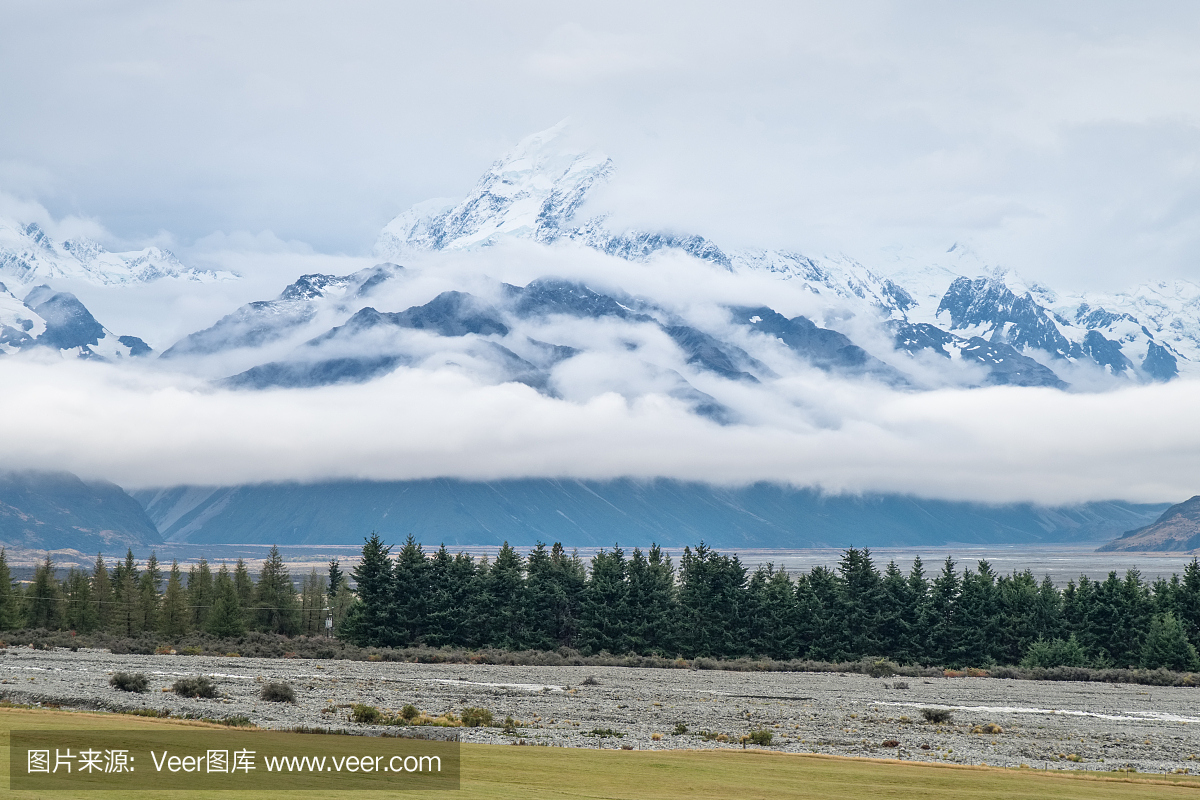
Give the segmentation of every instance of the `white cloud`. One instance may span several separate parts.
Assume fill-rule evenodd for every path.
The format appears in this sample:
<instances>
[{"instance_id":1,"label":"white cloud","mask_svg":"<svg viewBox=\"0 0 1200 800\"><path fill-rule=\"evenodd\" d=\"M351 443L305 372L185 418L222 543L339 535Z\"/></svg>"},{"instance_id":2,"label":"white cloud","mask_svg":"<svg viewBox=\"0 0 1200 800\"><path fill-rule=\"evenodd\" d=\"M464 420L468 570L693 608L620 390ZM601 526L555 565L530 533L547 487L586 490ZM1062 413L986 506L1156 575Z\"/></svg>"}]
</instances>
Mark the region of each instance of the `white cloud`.
<instances>
[{"instance_id":1,"label":"white cloud","mask_svg":"<svg viewBox=\"0 0 1200 800\"><path fill-rule=\"evenodd\" d=\"M654 394L631 403L612 393L579 403L547 398L522 385L479 386L455 370L403 370L366 385L258 392L216 391L163 376L86 363L48 364L11 358L0 361L0 378L8 389L0 430L7 468L66 468L84 476L109 478L127 487L337 478L402 479L444 476L478 479L537 476L596 478L663 476L728 484L767 480L819 487L832 492L888 491L952 499L1057 503L1120 498L1135 501L1177 500L1195 493L1194 475L1200 474L1200 427L1191 411L1200 399L1200 383L1184 381L1092 395L1005 388L907 393L825 379L798 387L816 413L783 416L757 425L718 426L689 414L680 404Z\"/></svg>"}]
</instances>

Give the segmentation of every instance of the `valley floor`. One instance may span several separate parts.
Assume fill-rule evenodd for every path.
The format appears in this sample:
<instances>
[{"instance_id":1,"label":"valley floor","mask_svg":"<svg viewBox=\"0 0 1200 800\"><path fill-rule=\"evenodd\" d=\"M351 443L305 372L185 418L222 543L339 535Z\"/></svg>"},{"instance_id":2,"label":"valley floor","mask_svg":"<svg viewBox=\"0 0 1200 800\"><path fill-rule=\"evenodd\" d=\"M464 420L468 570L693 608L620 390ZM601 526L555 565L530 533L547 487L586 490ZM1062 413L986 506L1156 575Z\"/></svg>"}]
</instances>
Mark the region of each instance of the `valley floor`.
<instances>
[{"instance_id":1,"label":"valley floor","mask_svg":"<svg viewBox=\"0 0 1200 800\"><path fill-rule=\"evenodd\" d=\"M396 713L407 703L435 716L476 706L491 710L498 725L508 715L519 723L515 735L493 728L420 729L432 733L459 733L463 742L543 744L575 748L616 749L628 745L638 750L741 749L738 739L752 730L769 729L774 735L771 751L1039 769L1104 771L1133 768L1142 773L1200 772L1200 689L979 678L874 678L850 674L762 673L586 667L451 665L168 655L114 655L102 650L36 650L12 647L0 650L0 695L5 701L102 710L168 710L172 716L222 717L245 715L258 727L280 729L308 726L370 732L373 727L349 721L349 703L363 703ZM178 677L212 675L223 696L210 700L182 698L167 690ZM107 682L114 671L143 672L150 680L150 691L136 695L111 688ZM263 682L286 681L296 689L296 705L265 702L257 698ZM948 708L953 719L942 725L925 723L920 710L925 708ZM1000 725L1000 734L971 733L974 726ZM729 742L702 736L702 732L725 735ZM688 733L673 733L681 723Z\"/></svg>"}]
</instances>

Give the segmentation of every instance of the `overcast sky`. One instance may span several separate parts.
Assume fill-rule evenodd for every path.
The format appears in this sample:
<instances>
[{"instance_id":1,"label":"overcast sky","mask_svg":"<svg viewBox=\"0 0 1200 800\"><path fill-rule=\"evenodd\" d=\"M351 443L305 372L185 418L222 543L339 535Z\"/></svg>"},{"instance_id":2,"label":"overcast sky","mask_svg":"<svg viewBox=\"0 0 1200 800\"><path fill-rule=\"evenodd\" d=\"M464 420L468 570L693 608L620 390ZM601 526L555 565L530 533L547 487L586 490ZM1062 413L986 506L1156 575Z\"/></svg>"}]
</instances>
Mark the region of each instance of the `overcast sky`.
<instances>
[{"instance_id":1,"label":"overcast sky","mask_svg":"<svg viewBox=\"0 0 1200 800\"><path fill-rule=\"evenodd\" d=\"M629 219L707 234L722 244L784 246L815 253L841 251L878 264L890 248L929 249L967 241L987 258L1065 288L1115 288L1150 278L1195 277L1200 253L1200 7L1195 4L1019 3L548 3L242 2L59 2L7 0L0 34L0 193L44 205L53 216L89 218L111 234L110 245L162 242L187 255L205 242L296 240L324 253L366 255L383 223L413 202L436 196L462 196L495 158L524 135L571 116L618 164L617 197Z\"/></svg>"}]
</instances>

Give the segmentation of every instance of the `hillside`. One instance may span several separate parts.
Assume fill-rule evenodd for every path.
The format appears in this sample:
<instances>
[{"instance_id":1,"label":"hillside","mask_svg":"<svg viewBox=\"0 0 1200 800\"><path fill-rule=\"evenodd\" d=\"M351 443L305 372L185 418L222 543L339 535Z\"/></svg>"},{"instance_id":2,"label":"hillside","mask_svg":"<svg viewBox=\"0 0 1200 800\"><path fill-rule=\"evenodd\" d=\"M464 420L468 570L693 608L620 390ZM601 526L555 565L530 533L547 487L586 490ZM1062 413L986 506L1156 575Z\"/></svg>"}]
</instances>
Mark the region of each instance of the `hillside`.
<instances>
[{"instance_id":1,"label":"hillside","mask_svg":"<svg viewBox=\"0 0 1200 800\"><path fill-rule=\"evenodd\" d=\"M1200 549L1200 494L1184 502L1170 507L1150 525L1129 531L1116 540L1101 547L1099 551L1186 551Z\"/></svg>"},{"instance_id":2,"label":"hillside","mask_svg":"<svg viewBox=\"0 0 1200 800\"><path fill-rule=\"evenodd\" d=\"M373 530L392 542L411 534L427 545L515 544L562 541L569 546L649 545L680 546L704 542L717 548L779 548L929 545L952 543L1033 543L1104 540L1121 530L1150 521L1163 507L1101 502L1063 509L1025 505L997 506L920 499L895 495L836 496L766 484L731 489L669 480L651 481L504 480L486 483L436 479L400 482L330 482L305 485L292 483L225 487L182 487L134 492L167 541L195 543L358 544Z\"/></svg>"},{"instance_id":3,"label":"hillside","mask_svg":"<svg viewBox=\"0 0 1200 800\"><path fill-rule=\"evenodd\" d=\"M0 542L7 546L35 549L74 549L85 553L108 552L162 542L155 526L138 503L117 485L104 481L84 482L69 472L0 472Z\"/></svg>"}]
</instances>

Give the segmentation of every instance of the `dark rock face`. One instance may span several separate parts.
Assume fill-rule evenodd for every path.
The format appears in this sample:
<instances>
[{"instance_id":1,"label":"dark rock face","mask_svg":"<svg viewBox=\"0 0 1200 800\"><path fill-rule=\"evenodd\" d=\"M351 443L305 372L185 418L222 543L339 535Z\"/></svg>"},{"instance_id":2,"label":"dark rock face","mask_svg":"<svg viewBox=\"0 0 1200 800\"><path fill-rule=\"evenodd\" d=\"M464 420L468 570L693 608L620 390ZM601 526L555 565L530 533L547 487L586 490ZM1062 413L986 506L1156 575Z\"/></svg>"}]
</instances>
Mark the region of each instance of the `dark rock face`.
<instances>
[{"instance_id":1,"label":"dark rock face","mask_svg":"<svg viewBox=\"0 0 1200 800\"><path fill-rule=\"evenodd\" d=\"M1018 348L1033 347L1064 358L1077 357L1082 354L1079 346L1069 341L1059 330L1052 315L1035 301L1029 293L1020 298L1002 282L987 278L970 279L960 276L954 280L939 304L937 315L947 312L951 319L950 331L979 325L987 329L989 341L1006 343Z\"/></svg>"},{"instance_id":2,"label":"dark rock face","mask_svg":"<svg viewBox=\"0 0 1200 800\"><path fill-rule=\"evenodd\" d=\"M985 383L989 385L1044 386L1062 389L1068 387L1052 370L1033 359L1018 352L1008 344L990 342L980 336L965 340L927 323L912 324L896 321L891 324L894 335L895 346L911 353L929 349L947 358L951 357L950 348L956 348L964 360L980 364L988 369L988 376Z\"/></svg>"},{"instance_id":3,"label":"dark rock face","mask_svg":"<svg viewBox=\"0 0 1200 800\"><path fill-rule=\"evenodd\" d=\"M638 313L609 296L596 292L581 284L553 279L539 279L531 282L524 288L506 286L506 292L513 303L513 312L522 317L533 317L560 314L584 318L597 318L608 316L641 321L652 321L651 317Z\"/></svg>"},{"instance_id":4,"label":"dark rock face","mask_svg":"<svg viewBox=\"0 0 1200 800\"><path fill-rule=\"evenodd\" d=\"M220 384L228 388L241 389L306 388L344 383L362 383L390 372L408 360L401 355L378 355L374 356L333 358L314 361L269 362L225 379Z\"/></svg>"},{"instance_id":5,"label":"dark rock face","mask_svg":"<svg viewBox=\"0 0 1200 800\"><path fill-rule=\"evenodd\" d=\"M898 386L908 383L900 373L872 356L840 332L820 327L802 315L789 319L767 307L758 307L734 307L730 309L735 322L780 340L798 355L806 359L819 368L851 375L869 376Z\"/></svg>"},{"instance_id":6,"label":"dark rock face","mask_svg":"<svg viewBox=\"0 0 1200 800\"><path fill-rule=\"evenodd\" d=\"M692 327L680 325L663 327L663 329L688 356L688 363L716 373L731 380L744 380L757 383L758 379L754 375L739 368L739 364L755 362L747 353L732 345L724 345L714 338Z\"/></svg>"},{"instance_id":7,"label":"dark rock face","mask_svg":"<svg viewBox=\"0 0 1200 800\"><path fill-rule=\"evenodd\" d=\"M1156 381L1165 382L1178 376L1178 365L1176 357L1165 347L1154 342L1149 342L1147 353L1142 362L1142 368L1144 372Z\"/></svg>"},{"instance_id":8,"label":"dark rock face","mask_svg":"<svg viewBox=\"0 0 1200 800\"><path fill-rule=\"evenodd\" d=\"M105 336L105 329L73 294L65 292L55 292L47 286L39 286L32 290L24 301L26 305L46 321L46 329L37 339L37 344L46 345L60 349L94 346Z\"/></svg>"},{"instance_id":9,"label":"dark rock face","mask_svg":"<svg viewBox=\"0 0 1200 800\"><path fill-rule=\"evenodd\" d=\"M119 342L130 349L130 356L139 357L151 354L153 350L151 347L138 337L125 335L117 338Z\"/></svg>"},{"instance_id":10,"label":"dark rock face","mask_svg":"<svg viewBox=\"0 0 1200 800\"><path fill-rule=\"evenodd\" d=\"M84 482L69 472L0 472L0 541L7 545L39 549L75 549L86 554L162 542L157 529L140 504L116 485L103 481Z\"/></svg>"},{"instance_id":11,"label":"dark rock face","mask_svg":"<svg viewBox=\"0 0 1200 800\"><path fill-rule=\"evenodd\" d=\"M335 276L320 274L303 275L287 288L275 300L250 302L224 317L212 326L185 337L162 353L161 358L204 355L244 347L256 347L282 339L294 330L309 322L316 313L311 301L324 295L332 288L340 288L350 282L351 276Z\"/></svg>"},{"instance_id":12,"label":"dark rock face","mask_svg":"<svg viewBox=\"0 0 1200 800\"><path fill-rule=\"evenodd\" d=\"M1131 361L1123 354L1120 343L1108 339L1095 330L1089 330L1082 345L1083 351L1097 363L1107 368L1115 375L1122 374L1134 367Z\"/></svg>"},{"instance_id":13,"label":"dark rock face","mask_svg":"<svg viewBox=\"0 0 1200 800\"><path fill-rule=\"evenodd\" d=\"M467 334L489 335L494 334L503 336L508 334L509 329L501 320L497 310L479 301L470 294L454 291L449 291L441 294L423 306L417 306L395 314L380 315L393 325L436 332L443 336L463 336Z\"/></svg>"},{"instance_id":14,"label":"dark rock face","mask_svg":"<svg viewBox=\"0 0 1200 800\"><path fill-rule=\"evenodd\" d=\"M1101 547L1099 551L1186 551L1200 549L1200 494L1184 502L1170 507L1152 524L1127 532L1119 538Z\"/></svg>"}]
</instances>

